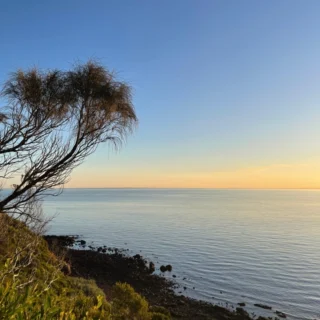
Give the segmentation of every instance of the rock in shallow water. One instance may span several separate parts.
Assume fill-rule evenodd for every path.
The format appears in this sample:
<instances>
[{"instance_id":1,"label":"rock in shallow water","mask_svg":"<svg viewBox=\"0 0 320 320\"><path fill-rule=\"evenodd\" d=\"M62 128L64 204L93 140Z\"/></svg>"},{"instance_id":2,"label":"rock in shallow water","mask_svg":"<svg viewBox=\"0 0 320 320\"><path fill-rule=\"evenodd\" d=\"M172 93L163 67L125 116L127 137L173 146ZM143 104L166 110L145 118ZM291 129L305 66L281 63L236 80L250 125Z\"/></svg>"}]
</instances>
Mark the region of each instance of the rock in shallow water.
<instances>
[{"instance_id":1,"label":"rock in shallow water","mask_svg":"<svg viewBox=\"0 0 320 320\"><path fill-rule=\"evenodd\" d=\"M172 265L165 265L167 266L162 265L160 268L160 271L163 272L169 271L170 273L172 270Z\"/></svg>"},{"instance_id":2,"label":"rock in shallow water","mask_svg":"<svg viewBox=\"0 0 320 320\"><path fill-rule=\"evenodd\" d=\"M166 266L162 265L160 268L161 273L162 272L166 272L167 270Z\"/></svg>"},{"instance_id":3,"label":"rock in shallow water","mask_svg":"<svg viewBox=\"0 0 320 320\"><path fill-rule=\"evenodd\" d=\"M155 266L153 262L150 262L149 265L149 269L150 273L153 273L155 270Z\"/></svg>"},{"instance_id":4,"label":"rock in shallow water","mask_svg":"<svg viewBox=\"0 0 320 320\"><path fill-rule=\"evenodd\" d=\"M278 316L282 318L288 318L285 316L287 315L282 312L278 311L275 312L277 315Z\"/></svg>"},{"instance_id":5,"label":"rock in shallow water","mask_svg":"<svg viewBox=\"0 0 320 320\"><path fill-rule=\"evenodd\" d=\"M271 306L261 304L257 303L258 304L254 304L254 306L269 310L273 309L272 308Z\"/></svg>"},{"instance_id":6,"label":"rock in shallow water","mask_svg":"<svg viewBox=\"0 0 320 320\"><path fill-rule=\"evenodd\" d=\"M86 241L84 240L77 240L76 243L78 243L80 246L85 247L86 245Z\"/></svg>"}]
</instances>

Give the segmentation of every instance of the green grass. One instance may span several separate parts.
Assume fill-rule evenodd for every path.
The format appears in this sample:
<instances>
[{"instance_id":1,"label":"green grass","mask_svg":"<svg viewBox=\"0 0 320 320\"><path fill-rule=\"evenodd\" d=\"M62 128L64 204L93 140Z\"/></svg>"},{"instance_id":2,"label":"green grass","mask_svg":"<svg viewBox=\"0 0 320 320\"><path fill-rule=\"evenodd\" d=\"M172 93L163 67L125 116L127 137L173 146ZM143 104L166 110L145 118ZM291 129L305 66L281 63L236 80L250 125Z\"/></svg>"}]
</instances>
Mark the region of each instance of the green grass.
<instances>
[{"instance_id":1,"label":"green grass","mask_svg":"<svg viewBox=\"0 0 320 320\"><path fill-rule=\"evenodd\" d=\"M63 264L62 260L50 252L45 241L39 236L30 230L22 223L14 220L1 213L0 218L0 319L25 320L46 320L50 319L71 320L79 319L88 320L102 319L163 320L171 319L170 314L165 310L150 307L147 301L135 291L130 285L123 283L117 283L113 289L112 300L108 302L103 292L94 281L81 278L75 278L64 275L60 270Z\"/></svg>"}]
</instances>

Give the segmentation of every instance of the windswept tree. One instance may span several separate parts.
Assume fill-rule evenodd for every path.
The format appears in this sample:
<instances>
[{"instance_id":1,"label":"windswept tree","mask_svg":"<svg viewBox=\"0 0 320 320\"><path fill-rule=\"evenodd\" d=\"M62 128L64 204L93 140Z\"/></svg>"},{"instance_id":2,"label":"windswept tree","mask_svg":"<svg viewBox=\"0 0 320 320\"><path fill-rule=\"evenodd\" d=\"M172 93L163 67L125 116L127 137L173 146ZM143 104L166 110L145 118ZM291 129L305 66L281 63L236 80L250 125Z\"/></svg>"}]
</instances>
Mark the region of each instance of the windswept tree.
<instances>
[{"instance_id":1,"label":"windswept tree","mask_svg":"<svg viewBox=\"0 0 320 320\"><path fill-rule=\"evenodd\" d=\"M84 161L87 156L94 152L100 143L110 142L117 147L135 127L137 119L132 102L130 86L116 80L112 73L98 63L91 61L83 65L78 65L71 71L52 70L44 72L37 69L15 72L5 84L2 91L2 97L6 99L8 105L0 108L0 175L3 187L11 186L10 192L3 190L0 200L0 212L4 212L29 219L36 219L35 204L46 195L59 193L69 177L72 170Z\"/></svg>"}]
</instances>

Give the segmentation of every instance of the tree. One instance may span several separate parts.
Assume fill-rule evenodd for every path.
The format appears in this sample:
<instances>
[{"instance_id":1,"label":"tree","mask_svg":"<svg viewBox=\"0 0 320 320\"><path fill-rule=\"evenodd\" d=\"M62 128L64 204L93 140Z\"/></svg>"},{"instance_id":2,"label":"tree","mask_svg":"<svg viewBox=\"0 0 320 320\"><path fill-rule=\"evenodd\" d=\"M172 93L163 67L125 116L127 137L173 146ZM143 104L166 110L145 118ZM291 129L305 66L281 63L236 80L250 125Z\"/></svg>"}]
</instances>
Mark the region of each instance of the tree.
<instances>
[{"instance_id":1,"label":"tree","mask_svg":"<svg viewBox=\"0 0 320 320\"><path fill-rule=\"evenodd\" d=\"M59 194L74 168L83 162L86 157L95 151L99 143L110 142L115 146L119 146L132 131L137 123L137 118L133 107L130 87L124 83L116 80L113 74L97 62L90 61L85 64L76 66L70 71L49 70L44 72L37 69L15 72L5 84L2 91L2 97L7 100L8 105L0 109L0 176L3 185L7 186L10 179L19 177L18 182L12 185L9 194L3 193L0 203L0 211L33 220L38 218L34 210L36 204L47 194Z\"/></svg>"}]
</instances>

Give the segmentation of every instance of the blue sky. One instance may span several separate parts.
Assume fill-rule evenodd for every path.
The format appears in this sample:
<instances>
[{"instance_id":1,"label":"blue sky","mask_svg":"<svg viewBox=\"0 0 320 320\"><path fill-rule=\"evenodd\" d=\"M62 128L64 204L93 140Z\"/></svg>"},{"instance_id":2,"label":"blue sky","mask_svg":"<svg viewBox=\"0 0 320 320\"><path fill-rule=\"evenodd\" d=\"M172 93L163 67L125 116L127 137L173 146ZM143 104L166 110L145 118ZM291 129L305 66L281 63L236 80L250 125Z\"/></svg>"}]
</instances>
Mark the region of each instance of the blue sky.
<instances>
[{"instance_id":1,"label":"blue sky","mask_svg":"<svg viewBox=\"0 0 320 320\"><path fill-rule=\"evenodd\" d=\"M320 1L272 1L157 0L71 1L13 1L1 4L0 17L1 24L0 81L4 82L8 74L18 68L38 67L67 69L75 62L95 58L117 73L119 78L130 83L134 90L134 102L140 122L138 129L118 154L102 145L73 175L69 186L77 187L316 187L320 185ZM311 173L319 169L319 175Z\"/></svg>"}]
</instances>

